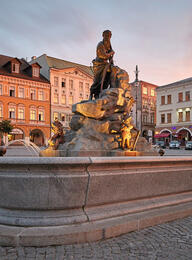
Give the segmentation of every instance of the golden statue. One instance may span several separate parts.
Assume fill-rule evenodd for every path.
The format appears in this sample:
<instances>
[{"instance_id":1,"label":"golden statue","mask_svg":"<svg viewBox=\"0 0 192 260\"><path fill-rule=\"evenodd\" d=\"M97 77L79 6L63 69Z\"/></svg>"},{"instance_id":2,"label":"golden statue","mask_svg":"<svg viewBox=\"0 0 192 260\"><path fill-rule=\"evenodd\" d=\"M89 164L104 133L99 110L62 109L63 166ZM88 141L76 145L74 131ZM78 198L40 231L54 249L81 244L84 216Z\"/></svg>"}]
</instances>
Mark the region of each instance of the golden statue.
<instances>
[{"instance_id":1,"label":"golden statue","mask_svg":"<svg viewBox=\"0 0 192 260\"><path fill-rule=\"evenodd\" d=\"M111 39L112 34L110 30L105 30L102 35L103 36L103 40L98 43L96 53L96 58L91 62L93 63L94 81L90 89L90 99L95 98L99 98L99 95L103 88L104 89L105 89L109 86L112 69L113 61L113 56L115 53L112 48L111 45L110 39Z\"/></svg>"},{"instance_id":2,"label":"golden statue","mask_svg":"<svg viewBox=\"0 0 192 260\"><path fill-rule=\"evenodd\" d=\"M125 149L127 145L127 149L128 149L132 148L130 144L130 141L132 137L131 131L134 127L131 122L132 121L132 117L128 117L127 119L123 121L121 131L122 140L121 145L122 149Z\"/></svg>"},{"instance_id":3,"label":"golden statue","mask_svg":"<svg viewBox=\"0 0 192 260\"><path fill-rule=\"evenodd\" d=\"M59 144L64 142L64 135L63 126L61 122L56 118L54 122L51 125L52 130L53 134L53 136L48 140L48 144L53 150L57 150L57 149L59 145Z\"/></svg>"}]
</instances>

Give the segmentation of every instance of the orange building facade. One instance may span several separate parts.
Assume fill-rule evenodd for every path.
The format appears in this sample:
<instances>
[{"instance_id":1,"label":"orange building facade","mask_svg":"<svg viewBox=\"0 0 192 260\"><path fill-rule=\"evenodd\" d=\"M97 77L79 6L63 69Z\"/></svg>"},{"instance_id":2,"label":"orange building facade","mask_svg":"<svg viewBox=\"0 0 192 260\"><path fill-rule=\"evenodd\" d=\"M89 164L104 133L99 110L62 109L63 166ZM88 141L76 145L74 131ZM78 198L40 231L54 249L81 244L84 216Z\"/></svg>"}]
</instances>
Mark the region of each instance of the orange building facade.
<instances>
[{"instance_id":1,"label":"orange building facade","mask_svg":"<svg viewBox=\"0 0 192 260\"><path fill-rule=\"evenodd\" d=\"M12 131L9 135L9 141L24 139L27 144L31 141L40 146L46 145L50 136L50 82L40 74L40 65L36 63L32 65L28 64L24 59L19 59L2 55L0 55L0 119L1 121L6 119L11 120L11 123L14 127Z\"/></svg>"}]
</instances>

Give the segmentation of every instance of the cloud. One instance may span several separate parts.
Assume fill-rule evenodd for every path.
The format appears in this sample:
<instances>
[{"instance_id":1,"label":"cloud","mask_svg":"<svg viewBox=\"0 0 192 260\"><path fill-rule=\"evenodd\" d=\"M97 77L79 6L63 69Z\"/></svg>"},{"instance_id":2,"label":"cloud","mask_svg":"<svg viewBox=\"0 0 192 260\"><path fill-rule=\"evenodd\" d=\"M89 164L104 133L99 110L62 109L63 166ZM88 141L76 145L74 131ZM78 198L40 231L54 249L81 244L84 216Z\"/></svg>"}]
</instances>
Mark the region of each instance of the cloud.
<instances>
[{"instance_id":1,"label":"cloud","mask_svg":"<svg viewBox=\"0 0 192 260\"><path fill-rule=\"evenodd\" d=\"M11 0L7 1L2 1L0 11L0 33L1 37L0 48L6 55L22 57L30 57L34 55L38 56L44 53L61 58L85 64L90 64L90 62L95 56L95 51L97 43L101 40L101 32L106 29L111 29L113 34L112 40L113 48L116 50L115 59L118 65L128 70L134 80L134 73L136 63L141 67L141 71L140 75L150 81L164 84L168 80L174 80L179 75L188 75L189 70L186 66L191 66L192 51L191 42L192 38L191 27L191 12L192 2L189 0L163 0L159 1L155 0L144 0L140 1L130 0L99 0L95 1L85 0L77 1L79 0L46 0L42 1L36 0L31 1L23 0Z\"/></svg>"}]
</instances>

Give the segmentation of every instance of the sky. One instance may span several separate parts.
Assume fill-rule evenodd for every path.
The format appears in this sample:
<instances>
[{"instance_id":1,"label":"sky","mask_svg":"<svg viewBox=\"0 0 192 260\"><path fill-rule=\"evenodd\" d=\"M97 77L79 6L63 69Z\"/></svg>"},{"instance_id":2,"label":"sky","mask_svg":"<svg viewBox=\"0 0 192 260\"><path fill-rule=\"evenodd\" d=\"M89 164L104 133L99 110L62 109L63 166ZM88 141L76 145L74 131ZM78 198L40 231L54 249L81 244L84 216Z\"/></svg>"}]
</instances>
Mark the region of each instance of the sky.
<instances>
[{"instance_id":1,"label":"sky","mask_svg":"<svg viewBox=\"0 0 192 260\"><path fill-rule=\"evenodd\" d=\"M27 58L29 62L32 56L39 56L43 54L62 59L90 66L92 61L95 57L97 44L102 38L102 32L107 29L112 30L112 36L111 43L115 52L114 61L116 65L127 71L130 77L130 82L134 81L135 77L135 68L138 64L139 72L139 79L161 86L190 77L192 77L192 0L51 0L0 0L0 54L21 58Z\"/></svg>"}]
</instances>

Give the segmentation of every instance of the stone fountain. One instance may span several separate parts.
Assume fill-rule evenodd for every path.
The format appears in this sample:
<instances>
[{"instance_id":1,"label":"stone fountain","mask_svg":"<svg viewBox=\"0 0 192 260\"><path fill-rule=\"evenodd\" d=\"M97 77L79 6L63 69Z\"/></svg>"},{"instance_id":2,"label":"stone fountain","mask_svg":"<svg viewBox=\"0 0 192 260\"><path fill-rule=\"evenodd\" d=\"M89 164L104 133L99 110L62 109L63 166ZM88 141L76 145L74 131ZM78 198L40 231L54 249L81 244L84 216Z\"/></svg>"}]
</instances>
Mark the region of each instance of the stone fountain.
<instances>
[{"instance_id":1,"label":"stone fountain","mask_svg":"<svg viewBox=\"0 0 192 260\"><path fill-rule=\"evenodd\" d=\"M113 67L113 79L110 88L104 86L98 96L98 88L91 88L91 96L95 94L95 99L78 103L73 106L74 114L70 124L71 129L64 134L62 125L57 119L52 125L54 134L49 141L49 147L39 154L43 157L0 158L0 245L9 246L42 246L81 243L95 241L112 237L128 232L191 215L192 211L192 157L150 157L156 154L144 138L139 138L139 130L132 124L131 109L134 101L130 94L128 73L117 67ZM115 53L110 50L105 55L109 57ZM105 32L104 43L106 37L110 36L109 31ZM145 157L136 155L151 155ZM102 47L103 42L98 45ZM97 85L95 80L93 86Z\"/></svg>"}]
</instances>

